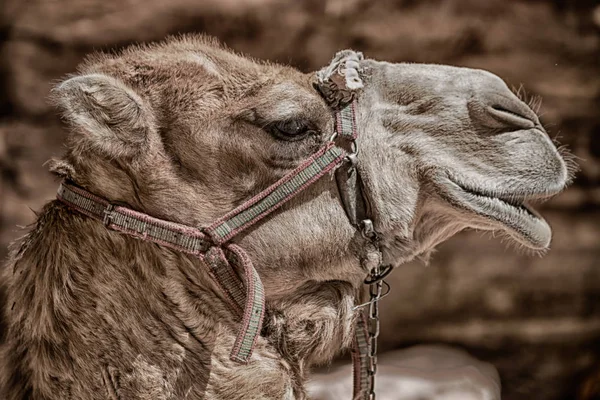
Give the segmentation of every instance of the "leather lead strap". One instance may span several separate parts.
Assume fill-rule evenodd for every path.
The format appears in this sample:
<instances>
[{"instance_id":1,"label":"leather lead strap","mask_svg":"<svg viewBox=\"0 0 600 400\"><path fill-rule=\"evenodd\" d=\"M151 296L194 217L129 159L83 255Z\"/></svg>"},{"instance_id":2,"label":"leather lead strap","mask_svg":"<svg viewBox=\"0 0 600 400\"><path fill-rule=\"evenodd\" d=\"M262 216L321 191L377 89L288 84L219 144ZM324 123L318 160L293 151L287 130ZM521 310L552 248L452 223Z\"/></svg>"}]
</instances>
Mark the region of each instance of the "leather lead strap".
<instances>
[{"instance_id":1,"label":"leather lead strap","mask_svg":"<svg viewBox=\"0 0 600 400\"><path fill-rule=\"evenodd\" d=\"M361 222L369 218L368 203L364 196L364 185L358 169L356 165L356 158L358 154L358 149L356 143L358 132L356 121L356 102L353 102L336 114L336 131L339 136L347 140L351 144L352 152L347 155L345 162L336 169L335 173L336 181L343 207L351 223L357 230L361 230Z\"/></svg>"},{"instance_id":2,"label":"leather lead strap","mask_svg":"<svg viewBox=\"0 0 600 400\"><path fill-rule=\"evenodd\" d=\"M367 227L362 225L371 219L368 200L365 196L364 184L359 170L356 165L356 157L359 152L355 142L358 132L356 118L356 101L341 110L336 116L337 134L352 143L352 152L348 156L345 163L340 166L335 172L336 182L342 203L349 220L353 226L364 234ZM371 347L367 318L364 309L358 308L356 312L358 313L353 342L352 356L353 364L353 400L364 400L369 399L374 390L373 384L374 380L370 373L370 361Z\"/></svg>"},{"instance_id":3,"label":"leather lead strap","mask_svg":"<svg viewBox=\"0 0 600 400\"><path fill-rule=\"evenodd\" d=\"M348 162L339 167L335 172L336 182L345 213L352 225L359 229L361 222L367 218L367 212L368 204L363 195L363 183L356 167Z\"/></svg>"}]
</instances>

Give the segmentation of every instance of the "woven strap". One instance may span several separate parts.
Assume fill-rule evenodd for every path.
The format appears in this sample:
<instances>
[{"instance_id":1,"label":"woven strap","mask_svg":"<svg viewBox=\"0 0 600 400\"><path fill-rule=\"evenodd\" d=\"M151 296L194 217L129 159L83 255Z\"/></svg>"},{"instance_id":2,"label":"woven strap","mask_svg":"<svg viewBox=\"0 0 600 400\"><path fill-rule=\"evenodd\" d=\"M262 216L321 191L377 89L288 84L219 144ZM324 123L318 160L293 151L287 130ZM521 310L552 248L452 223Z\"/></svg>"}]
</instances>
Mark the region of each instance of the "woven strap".
<instances>
[{"instance_id":1,"label":"woven strap","mask_svg":"<svg viewBox=\"0 0 600 400\"><path fill-rule=\"evenodd\" d=\"M231 360L243 363L247 362L251 355L257 339L260 334L264 317L265 307L264 289L259 276L247 254L239 246L232 244L227 244L224 249L215 245L210 249L205 258L210 266L223 290L229 294L230 298L242 311L242 323L230 355ZM240 283L231 267L230 263L240 267L244 273L244 285ZM237 287L236 290L230 291L230 287Z\"/></svg>"},{"instance_id":2,"label":"woven strap","mask_svg":"<svg viewBox=\"0 0 600 400\"><path fill-rule=\"evenodd\" d=\"M112 205L106 200L70 183L62 182L59 187L57 194L58 199L70 207L90 217L103 222L106 227L141 239L146 240L189 254L200 256L208 251L211 244L209 238L197 228L155 218L148 215L125 207Z\"/></svg>"},{"instance_id":3,"label":"woven strap","mask_svg":"<svg viewBox=\"0 0 600 400\"><path fill-rule=\"evenodd\" d=\"M262 192L244 203L215 222L204 230L216 244L224 243L245 229L251 226L280 207L311 184L326 174L342 162L346 154L344 150L330 142L294 170Z\"/></svg>"},{"instance_id":4,"label":"woven strap","mask_svg":"<svg viewBox=\"0 0 600 400\"><path fill-rule=\"evenodd\" d=\"M353 101L347 106L340 110L336 115L336 131L340 137L345 138L349 140L355 140L358 135L358 131L356 121L356 101Z\"/></svg>"},{"instance_id":5,"label":"woven strap","mask_svg":"<svg viewBox=\"0 0 600 400\"><path fill-rule=\"evenodd\" d=\"M74 185L64 182L58 188L57 198L66 205L90 217L103 222L107 228L144 240L159 244L182 252L196 256L207 263L212 277L225 295L231 309L242 317L242 324L238 332L230 357L234 361L245 363L249 359L262 327L265 306L263 286L259 276L245 252L237 246L231 244L224 248L213 246L209 238L197 228L158 219L125 207L112 205L108 201ZM238 266L237 270L243 272L244 282L241 282L232 265Z\"/></svg>"},{"instance_id":6,"label":"woven strap","mask_svg":"<svg viewBox=\"0 0 600 400\"><path fill-rule=\"evenodd\" d=\"M352 352L353 372L353 400L364 400L368 399L370 390L368 376L368 358L369 352L367 323L364 311L358 310L359 315L356 321Z\"/></svg>"}]
</instances>

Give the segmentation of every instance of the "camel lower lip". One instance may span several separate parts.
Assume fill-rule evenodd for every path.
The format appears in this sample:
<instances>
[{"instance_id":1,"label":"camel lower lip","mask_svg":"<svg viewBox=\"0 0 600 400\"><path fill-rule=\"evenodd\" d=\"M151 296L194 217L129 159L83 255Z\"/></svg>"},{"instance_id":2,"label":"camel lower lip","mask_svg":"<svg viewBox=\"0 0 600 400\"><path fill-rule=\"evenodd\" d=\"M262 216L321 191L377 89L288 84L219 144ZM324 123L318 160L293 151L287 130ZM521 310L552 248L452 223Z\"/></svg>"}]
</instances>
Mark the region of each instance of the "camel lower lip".
<instances>
[{"instance_id":1,"label":"camel lower lip","mask_svg":"<svg viewBox=\"0 0 600 400\"><path fill-rule=\"evenodd\" d=\"M452 203L486 218L487 220L491 221L494 227L498 225L514 239L518 242L532 249L547 249L550 243L551 237L551 230L548 224L538 213L523 202L511 202L495 197L488 196L484 194L471 191L451 180L447 179L447 187L450 193Z\"/></svg>"}]
</instances>

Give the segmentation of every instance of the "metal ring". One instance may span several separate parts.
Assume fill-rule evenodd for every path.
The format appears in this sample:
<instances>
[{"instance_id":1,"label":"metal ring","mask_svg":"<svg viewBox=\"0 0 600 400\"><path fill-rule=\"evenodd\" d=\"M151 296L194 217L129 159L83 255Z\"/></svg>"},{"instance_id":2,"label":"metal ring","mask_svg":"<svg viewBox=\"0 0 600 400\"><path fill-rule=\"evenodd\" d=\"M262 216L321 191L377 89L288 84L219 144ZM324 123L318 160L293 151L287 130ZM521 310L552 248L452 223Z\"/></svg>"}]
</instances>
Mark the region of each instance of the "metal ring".
<instances>
[{"instance_id":1,"label":"metal ring","mask_svg":"<svg viewBox=\"0 0 600 400\"><path fill-rule=\"evenodd\" d=\"M370 285L375 283L381 281L389 275L393 269L393 265L384 265L380 273L371 278L372 277L367 277L364 281L365 284Z\"/></svg>"},{"instance_id":2,"label":"metal ring","mask_svg":"<svg viewBox=\"0 0 600 400\"><path fill-rule=\"evenodd\" d=\"M360 304L353 307L352 311L362 308L371 304L379 301L385 297L390 294L391 288L390 286L385 280L381 282L386 286L386 291L380 295L382 296L378 298L380 299L373 299L365 303Z\"/></svg>"},{"instance_id":3,"label":"metal ring","mask_svg":"<svg viewBox=\"0 0 600 400\"><path fill-rule=\"evenodd\" d=\"M356 142L356 140L352 140L351 143L351 148L352 154L357 155L358 155L359 151L358 146Z\"/></svg>"},{"instance_id":4,"label":"metal ring","mask_svg":"<svg viewBox=\"0 0 600 400\"><path fill-rule=\"evenodd\" d=\"M377 233L374 228L372 220L371 220L367 218L361 221L360 222L360 232L364 239L375 240L377 239Z\"/></svg>"},{"instance_id":5,"label":"metal ring","mask_svg":"<svg viewBox=\"0 0 600 400\"><path fill-rule=\"evenodd\" d=\"M103 224L108 228L111 224L113 219L113 215L112 214L114 210L115 206L112 204L108 204L103 211L104 216L103 217Z\"/></svg>"}]
</instances>

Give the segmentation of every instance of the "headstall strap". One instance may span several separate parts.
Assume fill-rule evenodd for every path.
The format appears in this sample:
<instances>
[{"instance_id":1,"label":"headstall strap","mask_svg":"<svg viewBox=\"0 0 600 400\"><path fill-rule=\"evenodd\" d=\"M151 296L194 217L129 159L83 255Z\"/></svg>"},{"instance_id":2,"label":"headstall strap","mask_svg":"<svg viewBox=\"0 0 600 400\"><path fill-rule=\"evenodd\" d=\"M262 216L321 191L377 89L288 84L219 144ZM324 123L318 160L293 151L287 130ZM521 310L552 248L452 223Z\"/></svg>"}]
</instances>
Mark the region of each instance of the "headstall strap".
<instances>
[{"instance_id":1,"label":"headstall strap","mask_svg":"<svg viewBox=\"0 0 600 400\"><path fill-rule=\"evenodd\" d=\"M242 320L230 357L234 361L245 363L249 360L262 327L265 310L265 295L261 280L249 257L241 247L229 242L235 236L276 210L300 192L344 162L348 154L331 139L322 148L277 182L224 216L209 226L201 229L155 218L143 213L121 206L112 205L108 200L93 194L71 182L62 182L58 190L57 198L71 208L102 222L108 228L144 240L159 244L197 257L204 261L212 278L223 293L229 306ZM243 280L236 274L236 269L242 276ZM346 121L341 122L346 127Z\"/></svg>"},{"instance_id":2,"label":"headstall strap","mask_svg":"<svg viewBox=\"0 0 600 400\"><path fill-rule=\"evenodd\" d=\"M375 400L374 384L377 362L377 339L379 331L378 301L388 293L390 287L382 280L392 269L388 266L383 266L379 243L379 236L373 227L362 181L356 165L358 151L356 140L358 132L356 119L357 105L356 99L336 113L336 131L329 142L290 173L257 195L205 228L198 228L155 218L143 213L121 206L113 205L107 200L93 194L71 182L61 182L56 198L71 208L101 222L109 229L198 257L207 265L209 274L223 293L228 305L241 319L241 324L229 358L240 363L248 363L261 330L265 312L265 296L262 282L247 253L240 247L230 242L232 238L273 212L314 182L337 168L336 179L345 210L351 222L363 235L367 241L367 251L361 265L370 274L364 282L369 285L370 302L356 306L358 312L352 356L354 369L354 400ZM343 142L341 147L335 141L337 136ZM383 284L388 288L387 293L382 293ZM363 312L363 306L368 306L368 313ZM236 271L242 275L242 280Z\"/></svg>"}]
</instances>

